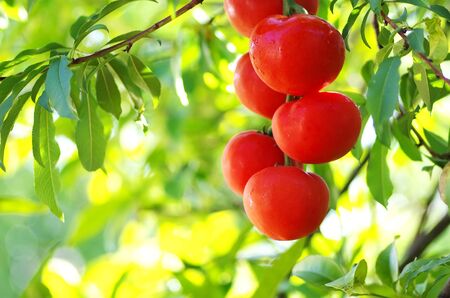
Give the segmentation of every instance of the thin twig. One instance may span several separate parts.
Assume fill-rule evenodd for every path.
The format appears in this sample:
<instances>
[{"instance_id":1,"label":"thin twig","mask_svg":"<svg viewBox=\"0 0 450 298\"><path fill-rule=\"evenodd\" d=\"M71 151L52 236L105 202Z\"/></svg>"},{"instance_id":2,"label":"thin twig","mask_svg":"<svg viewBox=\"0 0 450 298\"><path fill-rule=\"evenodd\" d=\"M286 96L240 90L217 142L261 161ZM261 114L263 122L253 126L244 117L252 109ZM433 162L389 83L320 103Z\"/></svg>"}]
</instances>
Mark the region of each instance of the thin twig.
<instances>
[{"instance_id":1,"label":"thin twig","mask_svg":"<svg viewBox=\"0 0 450 298\"><path fill-rule=\"evenodd\" d=\"M102 57L114 51L125 47L125 49L129 51L134 43L139 40L145 37L149 34L157 30L171 22L171 21L187 12L196 6L203 3L204 0L191 0L191 1L179 9L175 13L175 17L169 16L166 17L144 30L139 32L138 33L123 41L107 48L98 51L86 56L74 59L72 61L69 65L70 66L81 64L90 60ZM0 77L0 81L5 79L8 77Z\"/></svg>"},{"instance_id":2,"label":"thin twig","mask_svg":"<svg viewBox=\"0 0 450 298\"><path fill-rule=\"evenodd\" d=\"M406 265L422 255L422 254L432 242L442 234L450 224L450 216L446 214L434 227L431 231L425 234L422 234L415 238L413 242L406 253L404 260L401 265L399 269L403 269Z\"/></svg>"},{"instance_id":3,"label":"thin twig","mask_svg":"<svg viewBox=\"0 0 450 298\"><path fill-rule=\"evenodd\" d=\"M379 41L378 36L379 38L380 33L380 29L377 17L378 16L374 15L373 20L373 24L374 30L376 35L377 45L379 49L382 49L383 47Z\"/></svg>"},{"instance_id":4,"label":"thin twig","mask_svg":"<svg viewBox=\"0 0 450 298\"><path fill-rule=\"evenodd\" d=\"M443 153L439 153L432 149L427 143L413 125L411 129L412 130L414 134L417 138L419 142L417 145L418 147L422 146L429 152L431 156L444 160L450 160L450 152Z\"/></svg>"},{"instance_id":5,"label":"thin twig","mask_svg":"<svg viewBox=\"0 0 450 298\"><path fill-rule=\"evenodd\" d=\"M434 62L424 54L420 52L415 52L418 57L430 67L432 71L436 74L437 78L438 77L445 81L444 82L450 86L450 79L445 77L441 70L436 66L432 63ZM383 12L381 12L381 14L386 23L390 25L402 38L407 44L408 42L408 38L404 30L403 30L391 19Z\"/></svg>"},{"instance_id":6,"label":"thin twig","mask_svg":"<svg viewBox=\"0 0 450 298\"><path fill-rule=\"evenodd\" d=\"M370 156L370 151L365 157L359 164L360 165L356 166L350 175L342 189L339 191L338 196L339 197L341 196L348 191L349 187L352 182L358 175L364 166L368 161Z\"/></svg>"},{"instance_id":7,"label":"thin twig","mask_svg":"<svg viewBox=\"0 0 450 298\"><path fill-rule=\"evenodd\" d=\"M419 236L423 234L423 230L422 229L426 222L427 221L429 209L432 202L435 196L437 190L437 186L435 187L434 187L432 192L426 201L424 210L420 219L415 237L414 238L414 239L419 237Z\"/></svg>"},{"instance_id":8,"label":"thin twig","mask_svg":"<svg viewBox=\"0 0 450 298\"><path fill-rule=\"evenodd\" d=\"M438 298L450 298L450 277L447 281L447 282L443 289L439 295Z\"/></svg>"}]
</instances>

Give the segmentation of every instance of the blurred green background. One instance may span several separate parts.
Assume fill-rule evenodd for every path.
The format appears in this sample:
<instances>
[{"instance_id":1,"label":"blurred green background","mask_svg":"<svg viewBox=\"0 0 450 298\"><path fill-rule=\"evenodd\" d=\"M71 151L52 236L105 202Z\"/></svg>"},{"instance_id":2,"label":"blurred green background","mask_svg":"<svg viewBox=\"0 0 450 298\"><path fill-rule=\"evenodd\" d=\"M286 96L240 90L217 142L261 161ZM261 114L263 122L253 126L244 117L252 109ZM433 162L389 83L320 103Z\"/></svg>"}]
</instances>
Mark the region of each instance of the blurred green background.
<instances>
[{"instance_id":1,"label":"blurred green background","mask_svg":"<svg viewBox=\"0 0 450 298\"><path fill-rule=\"evenodd\" d=\"M158 104L145 97L147 107L145 114L149 129L144 134L142 123L137 123L126 91L122 90L124 116L118 122L102 111L101 116L110 132L104 171L89 173L82 168L72 140L75 122L60 118L56 120L57 139L62 155L57 167L61 170L62 190L58 197L65 215L65 223L58 220L37 199L33 186L33 159L31 151L31 129L33 121L33 103L28 103L13 131L6 150L7 173L0 172L0 298L18 297L26 290L25 297L38 297L44 293L56 297L249 297L259 285L261 272L270 267L273 257L284 251L291 243L271 241L252 228L243 211L241 200L227 188L221 175L220 158L226 142L235 134L243 130L260 129L269 122L253 114L240 105L233 91L233 71L237 58L248 50L248 40L238 35L229 25L222 8L222 1L208 0L200 6L133 46L132 51L148 65L162 82L163 90ZM386 210L372 199L366 185L364 172L353 181L348 192L341 196L321 227L321 232L314 235L302 255L318 254L335 257L348 268L357 260L365 258L369 265L369 279L375 280L374 264L377 254L395 239L400 259L412 241L428 200L432 200L425 229L434 225L447 211L447 207L435 192L440 172L437 168L430 173L421 170L431 161L413 162L394 143L387 159L395 191ZM23 49L40 47L52 41L71 45L70 26L79 16L92 14L108 1L64 0L18 1L0 1L0 61L10 59ZM144 28L172 12L173 3L162 0L157 3L146 1L133 2L103 20L111 32L97 31L87 37L80 48L87 53L94 51L119 34ZM365 47L356 31L350 38L351 49L340 77L328 90L352 92L365 95L365 84L360 72L361 66L376 55L374 34L369 25L367 36L372 49ZM447 139L450 125L450 97L437 101L432 113L422 109L416 121L419 127L426 128ZM344 294L325 291L291 276L281 287L291 297L339 297ZM358 161L349 153L345 158L330 164L334 183L330 188L335 195L344 185ZM339 1L333 14L325 8L320 15L342 30L351 8L347 1ZM428 248L426 257L449 254L450 233L449 229ZM362 143L364 149L368 149L376 138L370 121L363 134ZM403 62L411 65L412 59L407 56Z\"/></svg>"}]
</instances>

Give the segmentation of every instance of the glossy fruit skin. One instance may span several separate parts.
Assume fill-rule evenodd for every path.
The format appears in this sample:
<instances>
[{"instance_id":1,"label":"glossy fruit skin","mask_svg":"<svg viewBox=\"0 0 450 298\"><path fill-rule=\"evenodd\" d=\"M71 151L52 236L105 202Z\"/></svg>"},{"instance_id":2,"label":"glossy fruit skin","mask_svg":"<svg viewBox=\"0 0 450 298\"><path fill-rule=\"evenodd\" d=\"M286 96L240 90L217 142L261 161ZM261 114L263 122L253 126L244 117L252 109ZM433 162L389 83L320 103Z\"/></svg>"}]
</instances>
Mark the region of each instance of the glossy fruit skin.
<instances>
[{"instance_id":1,"label":"glossy fruit skin","mask_svg":"<svg viewBox=\"0 0 450 298\"><path fill-rule=\"evenodd\" d=\"M342 68L345 58L345 51L344 42L340 33L331 25L318 17L310 15L294 15L289 17L279 15L266 18L258 24L251 36L250 54L251 60L257 74L268 86L277 91L286 94L301 96L318 91L335 80Z\"/></svg>"},{"instance_id":2,"label":"glossy fruit skin","mask_svg":"<svg viewBox=\"0 0 450 298\"><path fill-rule=\"evenodd\" d=\"M241 34L247 37L250 37L253 30L261 20L272 15L283 14L283 0L225 0L224 5L225 11L233 27ZM311 14L316 14L318 9L318 0L296 0L297 3L302 6Z\"/></svg>"},{"instance_id":3,"label":"glossy fruit skin","mask_svg":"<svg viewBox=\"0 0 450 298\"><path fill-rule=\"evenodd\" d=\"M327 186L320 176L311 173L307 173L300 169L295 167L270 167L263 170L252 176L246 185L243 198L245 211L250 220L256 227L259 231L273 239L278 240L291 240L304 237L315 231L320 225L327 213L329 201L329 191Z\"/></svg>"},{"instance_id":4,"label":"glossy fruit skin","mask_svg":"<svg viewBox=\"0 0 450 298\"><path fill-rule=\"evenodd\" d=\"M285 102L286 96L273 90L264 83L258 76L254 70L250 60L249 54L247 53L240 58L237 64L234 79L234 84L237 96L242 104L252 111L260 115L269 119L272 119L273 115L277 109L279 107Z\"/></svg>"},{"instance_id":5,"label":"glossy fruit skin","mask_svg":"<svg viewBox=\"0 0 450 298\"><path fill-rule=\"evenodd\" d=\"M343 156L350 151L358 139L361 128L361 116L358 108L349 98L342 94L331 92L323 92L307 95L299 100L287 103L281 106L276 112L273 119L272 128L274 137L278 145L288 156L298 161L308 164L326 163L337 159Z\"/></svg>"},{"instance_id":6,"label":"glossy fruit skin","mask_svg":"<svg viewBox=\"0 0 450 298\"><path fill-rule=\"evenodd\" d=\"M277 164L281 165L284 164L284 154L278 147L273 138L267 135L254 131L248 131L240 133L232 138L225 147L222 158L222 170L224 178L231 189L238 195L242 195L246 184L250 177L264 168L273 166Z\"/></svg>"}]
</instances>

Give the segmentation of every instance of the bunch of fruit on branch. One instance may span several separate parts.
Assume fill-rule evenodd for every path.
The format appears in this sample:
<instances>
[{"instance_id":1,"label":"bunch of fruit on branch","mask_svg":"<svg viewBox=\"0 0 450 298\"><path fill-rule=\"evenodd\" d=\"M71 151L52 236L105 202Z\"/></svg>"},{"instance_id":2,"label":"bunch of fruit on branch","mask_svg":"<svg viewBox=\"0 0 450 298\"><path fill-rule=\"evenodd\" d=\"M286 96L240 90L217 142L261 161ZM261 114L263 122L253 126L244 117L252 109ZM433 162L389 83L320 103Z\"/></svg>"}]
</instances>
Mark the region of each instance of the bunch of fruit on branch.
<instances>
[{"instance_id":1,"label":"bunch of fruit on branch","mask_svg":"<svg viewBox=\"0 0 450 298\"><path fill-rule=\"evenodd\" d=\"M316 16L318 0L234 0L225 0L225 10L232 25L241 34L250 38L250 51L241 57L237 64L234 81L237 96L242 104L255 113L272 120L272 132L245 131L233 137L225 148L222 159L223 175L230 188L238 195L242 195L245 211L249 219L260 232L275 240L291 240L304 237L316 231L327 214L329 206L329 190L323 179L318 175L304 171L304 165L326 163L339 159L348 153L356 143L361 129L361 115L356 105L345 95L333 92L320 92L323 88L335 80L344 65L345 49L342 36L331 24Z\"/></svg>"}]
</instances>

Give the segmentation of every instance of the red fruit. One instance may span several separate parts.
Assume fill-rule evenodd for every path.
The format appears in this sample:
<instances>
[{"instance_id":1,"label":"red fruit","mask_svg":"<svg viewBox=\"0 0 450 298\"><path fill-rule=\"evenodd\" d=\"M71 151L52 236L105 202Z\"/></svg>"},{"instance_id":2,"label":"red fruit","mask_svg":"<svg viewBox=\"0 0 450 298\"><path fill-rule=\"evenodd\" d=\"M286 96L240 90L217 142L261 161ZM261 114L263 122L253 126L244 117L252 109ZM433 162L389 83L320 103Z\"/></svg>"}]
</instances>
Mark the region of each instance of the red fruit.
<instances>
[{"instance_id":1,"label":"red fruit","mask_svg":"<svg viewBox=\"0 0 450 298\"><path fill-rule=\"evenodd\" d=\"M286 95L277 92L268 87L257 75L252 66L248 53L241 57L237 64L234 79L234 84L236 93L242 104L252 111L267 118L272 119L273 115L278 107L285 103Z\"/></svg>"},{"instance_id":2,"label":"red fruit","mask_svg":"<svg viewBox=\"0 0 450 298\"><path fill-rule=\"evenodd\" d=\"M251 60L257 74L269 87L281 93L302 96L321 89L336 79L343 65L345 57L344 42L340 33L331 25L318 17L310 15L294 15L290 17L280 16L269 17L260 22L252 33L250 53Z\"/></svg>"},{"instance_id":3,"label":"red fruit","mask_svg":"<svg viewBox=\"0 0 450 298\"><path fill-rule=\"evenodd\" d=\"M249 38L256 25L263 19L272 15L283 14L283 0L225 0L224 5L225 11L233 27L241 34ZM318 7L318 0L296 0L296 3L302 6L311 14L316 14Z\"/></svg>"},{"instance_id":4,"label":"red fruit","mask_svg":"<svg viewBox=\"0 0 450 298\"><path fill-rule=\"evenodd\" d=\"M329 193L328 188L324 181L318 176L312 173L307 173L300 169L295 167L269 167L252 176L245 187L244 196L244 208L251 222L263 233L273 239L278 240L292 240L307 236L316 230L323 220L327 213L329 200Z\"/></svg>"},{"instance_id":5,"label":"red fruit","mask_svg":"<svg viewBox=\"0 0 450 298\"><path fill-rule=\"evenodd\" d=\"M361 115L356 105L347 97L339 93L328 92L309 94L299 100L287 103L281 106L276 112L273 119L272 128L275 140L282 150L290 157L301 162L313 164L329 162L337 159L343 156L352 149L358 138L361 127Z\"/></svg>"},{"instance_id":6,"label":"red fruit","mask_svg":"<svg viewBox=\"0 0 450 298\"><path fill-rule=\"evenodd\" d=\"M277 164L281 165L284 164L284 155L277 145L272 137L253 131L248 131L239 134L233 137L226 146L222 158L222 167L223 175L230 188L237 194L242 195L245 186L250 177L261 170L265 168L273 166Z\"/></svg>"}]
</instances>

